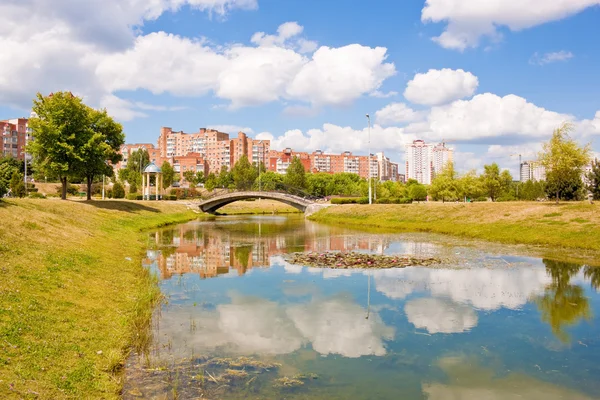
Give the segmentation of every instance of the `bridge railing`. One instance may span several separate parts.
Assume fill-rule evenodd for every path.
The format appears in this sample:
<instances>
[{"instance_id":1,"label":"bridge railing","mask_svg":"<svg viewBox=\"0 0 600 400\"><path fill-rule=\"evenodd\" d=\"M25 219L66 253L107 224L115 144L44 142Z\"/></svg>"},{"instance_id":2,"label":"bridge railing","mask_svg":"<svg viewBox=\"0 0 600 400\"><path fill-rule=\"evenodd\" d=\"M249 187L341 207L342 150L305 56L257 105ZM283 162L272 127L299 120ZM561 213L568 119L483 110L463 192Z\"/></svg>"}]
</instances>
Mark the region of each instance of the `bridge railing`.
<instances>
[{"instance_id":1,"label":"bridge railing","mask_svg":"<svg viewBox=\"0 0 600 400\"><path fill-rule=\"evenodd\" d=\"M280 188L273 190L258 190L252 189L248 190L232 189L221 189L217 192L215 188L215 193L203 198L202 201L206 201L226 194L237 193L254 192L275 193L281 194L287 196L294 198L299 198L310 201L314 201L322 199L322 197L314 196L306 192L299 189L295 188L282 184L280 184ZM294 191L299 194L291 193L290 191Z\"/></svg>"}]
</instances>

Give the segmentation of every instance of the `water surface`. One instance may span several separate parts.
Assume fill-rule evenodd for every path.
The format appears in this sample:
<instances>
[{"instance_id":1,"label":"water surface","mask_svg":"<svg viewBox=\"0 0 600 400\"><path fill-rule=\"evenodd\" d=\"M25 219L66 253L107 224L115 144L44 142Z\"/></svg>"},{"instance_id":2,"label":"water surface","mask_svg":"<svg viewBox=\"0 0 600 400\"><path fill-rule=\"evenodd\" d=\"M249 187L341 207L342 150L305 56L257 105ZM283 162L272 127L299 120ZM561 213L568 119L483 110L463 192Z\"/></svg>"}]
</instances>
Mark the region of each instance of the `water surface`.
<instances>
[{"instance_id":1,"label":"water surface","mask_svg":"<svg viewBox=\"0 0 600 400\"><path fill-rule=\"evenodd\" d=\"M468 242L437 235L420 234L388 235L373 234L315 224L298 217L221 217L209 222L195 222L149 233L146 265L161 277L160 287L167 299L153 319L154 342L148 355L132 357L126 371L125 398L302 399L583 399L600 398L600 330L595 316L600 306L600 269L520 255L514 247ZM435 256L445 260L440 266L380 270L338 270L313 268L285 263L284 254L299 251L348 251ZM284 376L300 386L282 386Z\"/></svg>"}]
</instances>

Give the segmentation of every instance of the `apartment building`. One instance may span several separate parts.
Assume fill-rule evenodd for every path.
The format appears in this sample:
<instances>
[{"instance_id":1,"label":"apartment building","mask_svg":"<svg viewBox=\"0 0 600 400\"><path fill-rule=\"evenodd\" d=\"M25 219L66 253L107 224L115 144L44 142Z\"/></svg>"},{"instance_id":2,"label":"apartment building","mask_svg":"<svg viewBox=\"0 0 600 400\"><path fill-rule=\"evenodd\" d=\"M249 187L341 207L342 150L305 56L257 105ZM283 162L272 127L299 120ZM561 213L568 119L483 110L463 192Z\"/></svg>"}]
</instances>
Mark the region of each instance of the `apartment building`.
<instances>
[{"instance_id":1,"label":"apartment building","mask_svg":"<svg viewBox=\"0 0 600 400\"><path fill-rule=\"evenodd\" d=\"M380 152L376 154L378 172L378 176L381 181L398 181L399 178L398 173L398 164L391 162L389 158L385 156L383 152Z\"/></svg>"},{"instance_id":2,"label":"apartment building","mask_svg":"<svg viewBox=\"0 0 600 400\"><path fill-rule=\"evenodd\" d=\"M430 184L437 173L439 173L445 168L447 164L453 162L453 154L454 150L446 147L444 143L436 145L426 143L422 140L414 140L412 144L407 144L405 149L406 161L406 179L414 179L423 184Z\"/></svg>"},{"instance_id":3,"label":"apartment building","mask_svg":"<svg viewBox=\"0 0 600 400\"><path fill-rule=\"evenodd\" d=\"M287 148L281 151L273 150L269 150L268 159L267 170L275 172L279 174L285 174L290 164L294 157L298 157L304 167L305 171L310 172L311 168L311 159L309 153L305 152L294 152L291 148Z\"/></svg>"},{"instance_id":4,"label":"apartment building","mask_svg":"<svg viewBox=\"0 0 600 400\"><path fill-rule=\"evenodd\" d=\"M156 148L153 144L147 143L140 143L138 144L125 144L121 146L120 151L122 158L120 162L115 165L115 170L123 169L127 167L128 160L132 153L141 150L145 150L148 152L150 161L154 163L159 166L163 163L163 159L160 154L160 150Z\"/></svg>"},{"instance_id":5,"label":"apartment building","mask_svg":"<svg viewBox=\"0 0 600 400\"><path fill-rule=\"evenodd\" d=\"M538 161L523 161L520 166L520 181L525 182L529 180L536 181L541 181L546 179L546 174L545 167Z\"/></svg>"},{"instance_id":6,"label":"apartment building","mask_svg":"<svg viewBox=\"0 0 600 400\"><path fill-rule=\"evenodd\" d=\"M25 147L28 141L32 138L31 133L31 128L28 127L28 118L17 118L13 119L5 120L0 121L1 148L2 156L11 156L18 159L23 160L25 156Z\"/></svg>"}]
</instances>

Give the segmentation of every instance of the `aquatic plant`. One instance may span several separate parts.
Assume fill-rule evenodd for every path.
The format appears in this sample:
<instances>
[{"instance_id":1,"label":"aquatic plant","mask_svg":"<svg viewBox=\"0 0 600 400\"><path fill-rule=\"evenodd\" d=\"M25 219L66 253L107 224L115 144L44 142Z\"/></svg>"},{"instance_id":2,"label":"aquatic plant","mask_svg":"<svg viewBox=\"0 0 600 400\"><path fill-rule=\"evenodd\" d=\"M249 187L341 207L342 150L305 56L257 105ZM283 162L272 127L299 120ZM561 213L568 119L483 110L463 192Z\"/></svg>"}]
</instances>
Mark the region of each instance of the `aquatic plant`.
<instances>
[{"instance_id":1,"label":"aquatic plant","mask_svg":"<svg viewBox=\"0 0 600 400\"><path fill-rule=\"evenodd\" d=\"M292 264L299 264L311 267L319 267L339 269L362 268L373 268L377 269L390 268L400 268L410 266L427 266L441 263L442 259L431 257L421 257L390 255L380 255L352 252L330 252L320 253L310 252L308 253L293 253L284 256L285 260Z\"/></svg>"}]
</instances>

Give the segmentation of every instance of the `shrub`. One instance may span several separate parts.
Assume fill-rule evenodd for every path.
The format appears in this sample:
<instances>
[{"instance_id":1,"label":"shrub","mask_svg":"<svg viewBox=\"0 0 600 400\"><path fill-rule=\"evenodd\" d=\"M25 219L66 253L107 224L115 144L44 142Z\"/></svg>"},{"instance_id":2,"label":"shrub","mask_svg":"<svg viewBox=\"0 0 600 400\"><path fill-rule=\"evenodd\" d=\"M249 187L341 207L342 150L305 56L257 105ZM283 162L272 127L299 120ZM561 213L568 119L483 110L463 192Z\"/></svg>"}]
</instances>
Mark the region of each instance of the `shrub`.
<instances>
[{"instance_id":1,"label":"shrub","mask_svg":"<svg viewBox=\"0 0 600 400\"><path fill-rule=\"evenodd\" d=\"M139 196L135 193L129 193L126 195L126 199L129 200L137 200L137 196Z\"/></svg>"},{"instance_id":2,"label":"shrub","mask_svg":"<svg viewBox=\"0 0 600 400\"><path fill-rule=\"evenodd\" d=\"M369 200L368 197L363 197L358 199L358 204L369 204Z\"/></svg>"},{"instance_id":3,"label":"shrub","mask_svg":"<svg viewBox=\"0 0 600 400\"><path fill-rule=\"evenodd\" d=\"M67 184L67 194L70 195L74 196L78 194L79 192L79 187L76 185L71 184ZM59 185L56 190L57 194L60 195L61 195L62 191L62 185Z\"/></svg>"},{"instance_id":4,"label":"shrub","mask_svg":"<svg viewBox=\"0 0 600 400\"><path fill-rule=\"evenodd\" d=\"M175 201L177 200L177 196L175 195L167 195L169 196L165 196L165 198L166 200Z\"/></svg>"},{"instance_id":5,"label":"shrub","mask_svg":"<svg viewBox=\"0 0 600 400\"><path fill-rule=\"evenodd\" d=\"M115 182L112 189L113 194L113 198L117 199L121 199L125 197L125 190L123 186L120 182Z\"/></svg>"},{"instance_id":6,"label":"shrub","mask_svg":"<svg viewBox=\"0 0 600 400\"><path fill-rule=\"evenodd\" d=\"M106 192L106 197L110 199L114 198L113 197L113 191L112 189L108 189Z\"/></svg>"},{"instance_id":7,"label":"shrub","mask_svg":"<svg viewBox=\"0 0 600 400\"><path fill-rule=\"evenodd\" d=\"M46 199L46 196L44 194L37 192L32 192L29 194L29 198L38 199Z\"/></svg>"},{"instance_id":8,"label":"shrub","mask_svg":"<svg viewBox=\"0 0 600 400\"><path fill-rule=\"evenodd\" d=\"M135 182L134 182L130 184L129 191L130 194L133 194L137 193L137 186Z\"/></svg>"}]
</instances>

